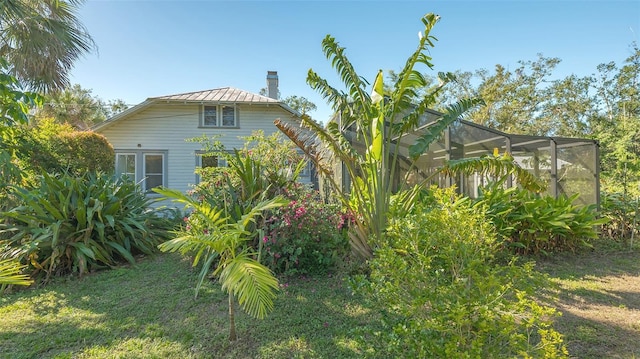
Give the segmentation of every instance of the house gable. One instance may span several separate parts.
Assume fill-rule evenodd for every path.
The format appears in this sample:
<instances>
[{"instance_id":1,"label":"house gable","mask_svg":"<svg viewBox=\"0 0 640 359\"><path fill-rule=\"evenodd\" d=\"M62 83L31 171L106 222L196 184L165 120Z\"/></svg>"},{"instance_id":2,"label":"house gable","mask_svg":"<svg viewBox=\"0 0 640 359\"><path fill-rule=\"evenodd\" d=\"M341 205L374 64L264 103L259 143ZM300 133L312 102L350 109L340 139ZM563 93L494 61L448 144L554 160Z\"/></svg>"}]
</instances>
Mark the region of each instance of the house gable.
<instances>
[{"instance_id":1,"label":"house gable","mask_svg":"<svg viewBox=\"0 0 640 359\"><path fill-rule=\"evenodd\" d=\"M189 189L198 181L194 172L197 162L197 153L202 150L201 144L185 140L205 135L209 137L217 136L227 149L244 147L244 141L238 137L246 137L258 130L263 131L267 136L278 131L274 124L274 120L279 119L295 124L299 124L299 114L277 100L231 88L217 89L151 98L132 108L95 127L95 131L104 135L116 150L117 169L119 173L128 173L125 166L129 165L129 171L135 168L135 180L142 181L143 189L147 182L151 185L149 178L154 175L153 183L161 183L165 186L184 191ZM237 116L236 126L203 126L204 108L222 108L226 106L234 108ZM163 163L160 179L157 167Z\"/></svg>"}]
</instances>

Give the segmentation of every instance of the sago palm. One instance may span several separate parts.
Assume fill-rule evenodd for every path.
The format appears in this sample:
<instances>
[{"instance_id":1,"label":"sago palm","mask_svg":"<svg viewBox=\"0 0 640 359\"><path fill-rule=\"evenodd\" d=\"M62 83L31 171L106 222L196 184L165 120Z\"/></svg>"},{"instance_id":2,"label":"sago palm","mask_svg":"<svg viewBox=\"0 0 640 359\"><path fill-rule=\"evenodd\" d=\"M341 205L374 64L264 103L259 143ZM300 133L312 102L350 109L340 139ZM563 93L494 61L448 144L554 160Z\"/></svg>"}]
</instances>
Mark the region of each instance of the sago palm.
<instances>
[{"instance_id":1,"label":"sago palm","mask_svg":"<svg viewBox=\"0 0 640 359\"><path fill-rule=\"evenodd\" d=\"M82 0L0 0L0 57L6 58L11 65L12 74L29 86L32 90L47 92L64 88L70 83L68 74L75 61L85 54L94 50L96 46L93 40L76 15L78 8L85 2Z\"/></svg>"},{"instance_id":2,"label":"sago palm","mask_svg":"<svg viewBox=\"0 0 640 359\"><path fill-rule=\"evenodd\" d=\"M345 206L355 213L355 224L349 234L354 252L364 258L372 257L376 241L380 240L386 227L390 201L392 192L401 192L418 158L428 150L430 145L440 137L443 131L470 109L484 103L479 99L463 99L446 107L442 115L429 126L425 127L426 111L436 104L438 93L455 78L451 73L438 73L439 84L425 91L430 83L423 74L423 70L433 68L428 51L436 39L430 34L439 17L433 14L427 14L421 19L425 30L420 33L418 47L407 60L390 92L384 93L382 70L378 72L371 93L367 90L368 82L357 73L345 54L345 48L329 35L321 42L324 53L338 73L347 92L343 92L332 86L312 70L308 72L307 83L330 103L338 116L324 128L307 116L302 116L302 123L312 134L292 127L281 121L276 120L276 126L297 144L309 157L318 169L337 191ZM343 165L351 180L351 187L343 189L331 170L333 160ZM506 161L501 160L497 157L484 159L485 166L506 165ZM416 186L412 191L406 192L406 202L410 205L418 191ZM408 140L408 134L418 137L408 147L402 144ZM470 160L457 166L467 168L474 162ZM404 172L405 178L394 182ZM453 164L446 169L451 170L455 168Z\"/></svg>"},{"instance_id":3,"label":"sago palm","mask_svg":"<svg viewBox=\"0 0 640 359\"><path fill-rule=\"evenodd\" d=\"M284 205L286 201L279 197L259 202L252 207L245 209L239 220L226 215L224 209L213 206L207 201L199 202L177 190L165 189L153 189L159 194L185 205L185 209L193 209L194 227L179 233L178 237L159 245L160 250L194 255L194 266L203 260L203 264L196 293L205 277L211 274L218 277L223 289L229 296L230 341L234 341L237 337L235 327L235 297L243 309L251 316L262 319L273 309L273 303L279 283L271 271L257 260L257 254L248 244L256 234L252 230L255 219L264 211Z\"/></svg>"}]
</instances>

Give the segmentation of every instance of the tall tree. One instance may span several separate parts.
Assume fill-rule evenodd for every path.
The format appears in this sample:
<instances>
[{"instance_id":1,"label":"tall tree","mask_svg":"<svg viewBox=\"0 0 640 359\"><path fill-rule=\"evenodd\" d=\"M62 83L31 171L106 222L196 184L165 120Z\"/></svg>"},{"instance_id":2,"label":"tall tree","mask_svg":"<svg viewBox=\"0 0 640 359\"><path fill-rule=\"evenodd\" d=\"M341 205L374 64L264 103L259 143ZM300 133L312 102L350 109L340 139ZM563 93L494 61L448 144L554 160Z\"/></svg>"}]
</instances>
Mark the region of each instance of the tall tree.
<instances>
[{"instance_id":1,"label":"tall tree","mask_svg":"<svg viewBox=\"0 0 640 359\"><path fill-rule=\"evenodd\" d=\"M96 45L76 14L84 0L2 0L0 4L0 57L6 58L11 66L11 73L34 91L45 92L62 89L69 84L69 73L75 61L83 55L96 49Z\"/></svg>"},{"instance_id":2,"label":"tall tree","mask_svg":"<svg viewBox=\"0 0 640 359\"><path fill-rule=\"evenodd\" d=\"M83 88L78 83L61 91L56 91L44 96L44 103L41 109L39 109L36 115L36 121L40 121L47 118L52 118L58 123L62 124L67 123L80 130L85 130L128 108L128 106L122 99L111 100L107 102L92 94L92 90Z\"/></svg>"},{"instance_id":3,"label":"tall tree","mask_svg":"<svg viewBox=\"0 0 640 359\"><path fill-rule=\"evenodd\" d=\"M37 113L36 120L44 118L53 118L59 123L67 123L78 129L85 130L89 128L93 125L104 121L106 117L103 101L96 97L92 96L92 91L88 89L84 89L80 85L76 84L61 91L56 91L45 96L45 100L43 106Z\"/></svg>"},{"instance_id":4,"label":"tall tree","mask_svg":"<svg viewBox=\"0 0 640 359\"><path fill-rule=\"evenodd\" d=\"M283 101L286 105L304 115L311 111L314 111L318 108L315 104L304 97L300 96L301 97L295 95L286 97Z\"/></svg>"},{"instance_id":5,"label":"tall tree","mask_svg":"<svg viewBox=\"0 0 640 359\"><path fill-rule=\"evenodd\" d=\"M640 50L637 44L633 44L632 48L633 52L620 68L613 62L599 65L595 83L597 97L598 115L593 117L592 124L596 137L601 143L601 151L604 189L610 191L620 191L624 193L640 193L640 137Z\"/></svg>"}]
</instances>

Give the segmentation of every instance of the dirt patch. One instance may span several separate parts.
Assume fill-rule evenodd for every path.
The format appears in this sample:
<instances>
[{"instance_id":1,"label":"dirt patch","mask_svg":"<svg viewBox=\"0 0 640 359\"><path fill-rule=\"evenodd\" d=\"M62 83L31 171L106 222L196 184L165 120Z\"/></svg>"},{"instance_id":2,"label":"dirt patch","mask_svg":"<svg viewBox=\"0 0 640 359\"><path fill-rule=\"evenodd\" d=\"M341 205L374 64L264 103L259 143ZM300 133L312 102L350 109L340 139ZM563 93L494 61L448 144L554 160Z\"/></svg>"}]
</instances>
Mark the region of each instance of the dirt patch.
<instances>
[{"instance_id":1,"label":"dirt patch","mask_svg":"<svg viewBox=\"0 0 640 359\"><path fill-rule=\"evenodd\" d=\"M634 251L597 251L585 254L555 256L549 259L538 260L537 268L550 276L552 282L558 285L557 290L550 291L553 295L545 297L547 303L557 308L563 315L556 320L556 329L565 335L565 342L572 358L640 358L640 251Z\"/></svg>"}]
</instances>

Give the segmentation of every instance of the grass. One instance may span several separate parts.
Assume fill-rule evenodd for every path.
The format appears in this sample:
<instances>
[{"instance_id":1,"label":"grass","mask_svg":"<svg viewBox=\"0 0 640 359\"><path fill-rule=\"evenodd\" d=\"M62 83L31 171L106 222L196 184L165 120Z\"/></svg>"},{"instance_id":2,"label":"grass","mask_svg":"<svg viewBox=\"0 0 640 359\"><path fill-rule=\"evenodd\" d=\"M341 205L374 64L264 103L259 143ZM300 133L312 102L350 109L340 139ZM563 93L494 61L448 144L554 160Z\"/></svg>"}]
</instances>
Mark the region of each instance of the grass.
<instances>
[{"instance_id":1,"label":"grass","mask_svg":"<svg viewBox=\"0 0 640 359\"><path fill-rule=\"evenodd\" d=\"M44 288L22 291L0 297L0 358L274 358L359 358L369 351L358 338L362 327L372 328L372 314L360 305L341 278L330 276L307 278L303 277L281 282L281 290L277 299L274 312L264 320L257 320L237 312L236 322L239 340L233 343L228 342L228 314L227 297L214 282L206 284L198 297L194 299L194 287L197 275L188 262L176 255L163 254L142 261L134 267L125 267L93 274L80 279L60 280Z\"/></svg>"},{"instance_id":2,"label":"grass","mask_svg":"<svg viewBox=\"0 0 640 359\"><path fill-rule=\"evenodd\" d=\"M375 342L373 335L379 330L377 314L369 311L349 289L340 276L303 277L282 281L274 312L264 320L256 320L241 313L237 314L238 342L228 342L227 297L215 283L207 283L198 297L194 298L194 287L197 274L186 260L172 254L163 254L141 260L138 264L93 274L77 279L60 279L44 288L24 290L0 296L0 358L348 358L375 357L374 349L367 344ZM637 259L640 252L610 248L587 254L558 256L538 261L538 268L549 275L560 289L545 298L564 314L556 321L556 327L564 336L572 358L640 358L640 263Z\"/></svg>"},{"instance_id":3,"label":"grass","mask_svg":"<svg viewBox=\"0 0 640 359\"><path fill-rule=\"evenodd\" d=\"M578 255L560 255L538 262L538 269L548 274L558 287L549 304L557 308L563 314L556 322L555 328L563 334L571 357L585 359L594 358L640 358L640 252L636 249L632 251L614 245L607 248L597 248L594 252Z\"/></svg>"}]
</instances>

